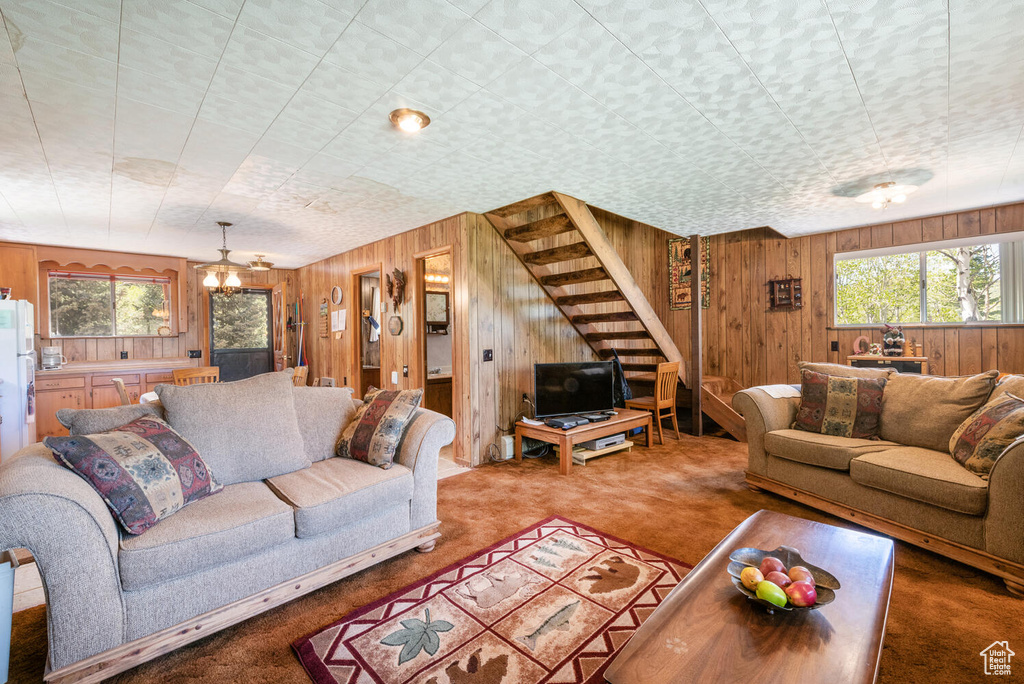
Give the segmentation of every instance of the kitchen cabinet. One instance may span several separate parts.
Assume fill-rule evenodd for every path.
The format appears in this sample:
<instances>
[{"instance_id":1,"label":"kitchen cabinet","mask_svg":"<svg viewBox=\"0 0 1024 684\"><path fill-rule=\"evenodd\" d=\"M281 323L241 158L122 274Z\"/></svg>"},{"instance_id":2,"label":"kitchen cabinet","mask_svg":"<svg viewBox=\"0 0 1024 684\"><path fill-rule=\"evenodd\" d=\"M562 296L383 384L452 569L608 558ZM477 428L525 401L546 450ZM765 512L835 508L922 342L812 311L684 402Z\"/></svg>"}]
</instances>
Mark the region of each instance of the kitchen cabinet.
<instances>
[{"instance_id":1,"label":"kitchen cabinet","mask_svg":"<svg viewBox=\"0 0 1024 684\"><path fill-rule=\"evenodd\" d=\"M452 418L453 412L452 383L452 377L450 376L436 377L428 376L423 401L424 407Z\"/></svg>"},{"instance_id":2,"label":"kitchen cabinet","mask_svg":"<svg viewBox=\"0 0 1024 684\"><path fill-rule=\"evenodd\" d=\"M84 388L67 388L49 389L42 391L37 389L36 396L36 421L37 439L41 439L47 436L56 436L67 435L68 431L59 422L56 417L56 412L61 408L81 409L87 407L86 392Z\"/></svg>"}]
</instances>

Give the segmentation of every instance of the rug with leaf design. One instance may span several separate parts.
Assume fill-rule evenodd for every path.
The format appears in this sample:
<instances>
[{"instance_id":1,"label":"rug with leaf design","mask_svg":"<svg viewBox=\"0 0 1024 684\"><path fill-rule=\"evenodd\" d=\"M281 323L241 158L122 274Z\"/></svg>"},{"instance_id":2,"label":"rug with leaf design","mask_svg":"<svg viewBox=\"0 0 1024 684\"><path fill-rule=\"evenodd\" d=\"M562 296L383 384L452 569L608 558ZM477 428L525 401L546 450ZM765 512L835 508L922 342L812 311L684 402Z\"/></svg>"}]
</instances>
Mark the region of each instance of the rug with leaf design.
<instances>
[{"instance_id":1,"label":"rug with leaf design","mask_svg":"<svg viewBox=\"0 0 1024 684\"><path fill-rule=\"evenodd\" d=\"M316 684L366 682L444 684L554 684L599 681L612 658L692 566L642 548L567 519L554 516L414 584L354 612L336 622L296 641L293 646L307 672Z\"/></svg>"}]
</instances>

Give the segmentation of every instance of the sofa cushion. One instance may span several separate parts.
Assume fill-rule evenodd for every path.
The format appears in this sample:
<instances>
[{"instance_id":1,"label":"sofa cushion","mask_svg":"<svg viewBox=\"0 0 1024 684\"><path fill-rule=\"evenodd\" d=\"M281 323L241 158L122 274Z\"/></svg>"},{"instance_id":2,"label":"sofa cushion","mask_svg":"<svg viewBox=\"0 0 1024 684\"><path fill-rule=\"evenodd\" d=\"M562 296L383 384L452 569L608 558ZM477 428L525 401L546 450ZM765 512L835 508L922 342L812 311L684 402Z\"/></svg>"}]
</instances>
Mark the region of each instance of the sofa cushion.
<instances>
[{"instance_id":1,"label":"sofa cushion","mask_svg":"<svg viewBox=\"0 0 1024 684\"><path fill-rule=\"evenodd\" d=\"M894 371L888 368L879 369L875 368L864 368L839 364L807 362L799 362L797 367L801 370L807 370L828 375L842 377L876 379L887 379Z\"/></svg>"},{"instance_id":2,"label":"sofa cushion","mask_svg":"<svg viewBox=\"0 0 1024 684\"><path fill-rule=\"evenodd\" d=\"M122 538L118 556L122 585L125 590L132 590L170 580L242 558L294 539L294 520L291 507L279 499L263 482L230 485L217 495L188 507L141 536Z\"/></svg>"},{"instance_id":3,"label":"sofa cushion","mask_svg":"<svg viewBox=\"0 0 1024 684\"><path fill-rule=\"evenodd\" d=\"M946 452L914 447L901 446L883 451L862 455L850 461L850 476L857 483L957 512L973 515L983 515L987 507L988 495L987 483L955 462Z\"/></svg>"},{"instance_id":4,"label":"sofa cushion","mask_svg":"<svg viewBox=\"0 0 1024 684\"><path fill-rule=\"evenodd\" d=\"M412 470L397 464L387 470L350 459L332 458L312 464L310 468L272 478L266 482L280 498L294 508L296 537L307 538L333 532L384 509L399 505L409 506L413 491Z\"/></svg>"},{"instance_id":5,"label":"sofa cushion","mask_svg":"<svg viewBox=\"0 0 1024 684\"><path fill-rule=\"evenodd\" d=\"M785 429L766 433L764 437L765 451L773 456L811 465L848 472L851 459L870 452L886 450L900 445L895 443L878 440L856 439L823 434L818 434L796 429Z\"/></svg>"},{"instance_id":6,"label":"sofa cushion","mask_svg":"<svg viewBox=\"0 0 1024 684\"><path fill-rule=\"evenodd\" d=\"M204 461L192 446L163 421L153 416L144 416L114 430L88 435L45 437L44 442L58 461L88 482L104 500L114 517L129 534L140 535L186 506L218 492L221 488Z\"/></svg>"},{"instance_id":7,"label":"sofa cushion","mask_svg":"<svg viewBox=\"0 0 1024 684\"><path fill-rule=\"evenodd\" d=\"M993 466L1007 448L1024 438L1024 400L1005 391L1001 396L985 404L964 421L954 433L949 444L951 454L956 461L986 481Z\"/></svg>"},{"instance_id":8,"label":"sofa cushion","mask_svg":"<svg viewBox=\"0 0 1024 684\"><path fill-rule=\"evenodd\" d=\"M293 394L299 430L303 440L305 455L312 463L332 457L341 434L351 421L355 411L351 398L352 388L299 386L293 389Z\"/></svg>"},{"instance_id":9,"label":"sofa cushion","mask_svg":"<svg viewBox=\"0 0 1024 684\"><path fill-rule=\"evenodd\" d=\"M286 372L267 373L236 382L201 384L187 386L157 385L157 392L164 407L168 423L193 444L223 484L261 480L310 466L310 461L306 458L295 412L291 369Z\"/></svg>"},{"instance_id":10,"label":"sofa cushion","mask_svg":"<svg viewBox=\"0 0 1024 684\"><path fill-rule=\"evenodd\" d=\"M1006 375L999 378L989 398L990 402L996 399L1006 392L1008 392L1018 397L1024 398L1024 375Z\"/></svg>"},{"instance_id":11,"label":"sofa cushion","mask_svg":"<svg viewBox=\"0 0 1024 684\"><path fill-rule=\"evenodd\" d=\"M881 439L948 453L950 439L955 430L977 409L985 403L992 391L997 372L993 370L978 375L954 378L895 373L889 378L883 395L881 418Z\"/></svg>"},{"instance_id":12,"label":"sofa cushion","mask_svg":"<svg viewBox=\"0 0 1024 684\"><path fill-rule=\"evenodd\" d=\"M153 416L160 419L165 419L162 405L158 403L150 404L137 404L100 409L59 409L56 413L57 419L64 427L68 428L71 435L85 435L109 431L127 424L138 418L145 416Z\"/></svg>"},{"instance_id":13,"label":"sofa cushion","mask_svg":"<svg viewBox=\"0 0 1024 684\"><path fill-rule=\"evenodd\" d=\"M883 393L887 381L883 378L855 378L832 376L802 368L801 403L792 427L805 431L858 439L877 439L879 431L879 418Z\"/></svg>"},{"instance_id":14,"label":"sofa cushion","mask_svg":"<svg viewBox=\"0 0 1024 684\"><path fill-rule=\"evenodd\" d=\"M337 456L363 461L386 469L391 467L397 449L406 429L422 399L423 389L397 391L374 389L365 394L363 405L358 408L352 420L343 432L336 449Z\"/></svg>"}]
</instances>

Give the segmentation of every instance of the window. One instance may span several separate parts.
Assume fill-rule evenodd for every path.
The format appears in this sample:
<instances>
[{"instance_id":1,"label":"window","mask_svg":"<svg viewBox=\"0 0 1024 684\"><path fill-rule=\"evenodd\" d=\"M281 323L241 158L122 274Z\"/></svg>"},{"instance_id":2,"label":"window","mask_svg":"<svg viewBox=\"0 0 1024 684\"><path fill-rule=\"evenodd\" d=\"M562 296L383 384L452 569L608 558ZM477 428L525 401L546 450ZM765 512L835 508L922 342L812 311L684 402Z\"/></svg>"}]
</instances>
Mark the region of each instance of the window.
<instances>
[{"instance_id":1,"label":"window","mask_svg":"<svg viewBox=\"0 0 1024 684\"><path fill-rule=\"evenodd\" d=\"M1024 323L1024 241L1011 241L1004 237L993 236L982 243L976 238L900 248L866 251L835 255L835 321L838 325L1000 323Z\"/></svg>"},{"instance_id":2,"label":"window","mask_svg":"<svg viewBox=\"0 0 1024 684\"><path fill-rule=\"evenodd\" d=\"M245 290L229 297L222 294L211 294L211 325L213 348L217 350L228 349L269 349L271 345L270 340L270 311L269 292L262 290Z\"/></svg>"},{"instance_id":3,"label":"window","mask_svg":"<svg viewBox=\"0 0 1024 684\"><path fill-rule=\"evenodd\" d=\"M50 318L50 336L55 337L94 337L171 335L170 291L171 278L134 276L100 273L84 273L64 271L47 271L47 277Z\"/></svg>"}]
</instances>

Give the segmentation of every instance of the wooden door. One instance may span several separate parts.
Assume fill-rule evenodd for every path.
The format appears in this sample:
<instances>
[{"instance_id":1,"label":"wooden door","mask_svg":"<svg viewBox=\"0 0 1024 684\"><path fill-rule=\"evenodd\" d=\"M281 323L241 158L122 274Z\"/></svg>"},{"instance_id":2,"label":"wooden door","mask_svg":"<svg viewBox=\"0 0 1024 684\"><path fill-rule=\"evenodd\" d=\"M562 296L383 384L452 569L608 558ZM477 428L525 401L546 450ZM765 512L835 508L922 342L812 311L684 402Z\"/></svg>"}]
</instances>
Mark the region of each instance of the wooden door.
<instances>
[{"instance_id":1,"label":"wooden door","mask_svg":"<svg viewBox=\"0 0 1024 684\"><path fill-rule=\"evenodd\" d=\"M274 371L280 371L288 367L289 356L287 354L287 304L285 282L280 282L272 288L272 330L273 364Z\"/></svg>"},{"instance_id":2,"label":"wooden door","mask_svg":"<svg viewBox=\"0 0 1024 684\"><path fill-rule=\"evenodd\" d=\"M64 436L68 434L67 429L62 426L55 416L58 409L65 408L81 409L86 408L86 396L84 388L61 389L36 392L37 409L36 413L37 425L37 440L47 436Z\"/></svg>"}]
</instances>

